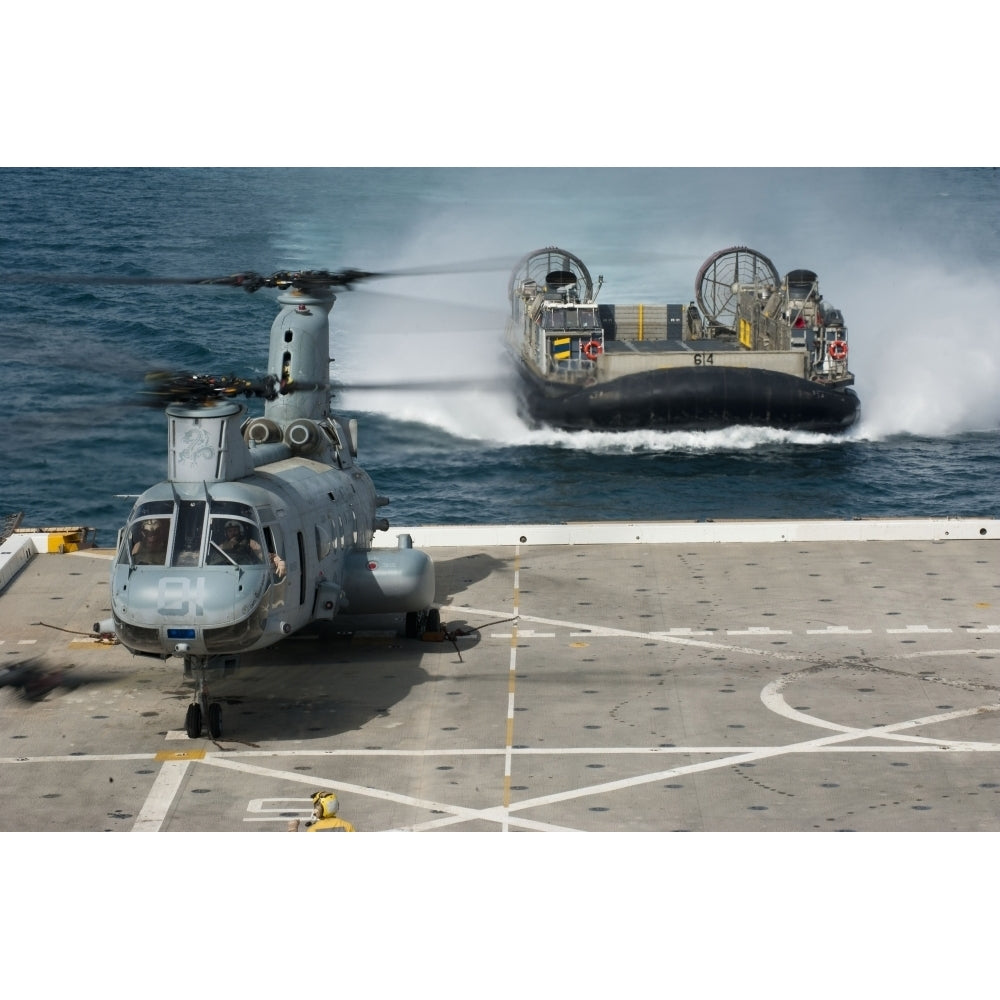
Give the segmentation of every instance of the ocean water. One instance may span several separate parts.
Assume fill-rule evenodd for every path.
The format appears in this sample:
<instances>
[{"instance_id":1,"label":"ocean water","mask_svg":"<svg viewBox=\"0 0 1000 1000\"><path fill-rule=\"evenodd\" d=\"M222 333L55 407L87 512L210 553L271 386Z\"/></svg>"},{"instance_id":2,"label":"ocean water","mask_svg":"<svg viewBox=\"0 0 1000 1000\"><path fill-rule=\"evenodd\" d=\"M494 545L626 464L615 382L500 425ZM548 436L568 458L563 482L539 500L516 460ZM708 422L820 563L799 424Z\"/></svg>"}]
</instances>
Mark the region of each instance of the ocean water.
<instances>
[{"instance_id":1,"label":"ocean water","mask_svg":"<svg viewBox=\"0 0 1000 1000\"><path fill-rule=\"evenodd\" d=\"M392 502L385 512L394 524L536 522L579 520L997 515L1000 481L1000 175L994 170L949 169L335 169L14 169L0 170L0 346L6 378L0 444L0 515L22 511L27 525L82 524L97 528L100 544L112 544L135 494L166 475L164 415L135 404L144 371L161 367L250 377L264 373L275 293L216 288L25 280L26 275L186 277L295 268L421 269L430 273L371 282L339 296L330 325L333 375L347 386L425 378L452 383L455 391L340 389L335 408L360 422L360 460ZM502 340L509 268L530 250L554 244L576 252L604 282L602 301L691 301L700 263L718 248L746 244L769 256L781 273L801 266L817 271L824 298L845 314L863 418L845 437L739 428L703 433L571 433L529 429L518 419L504 377Z\"/></svg>"}]
</instances>

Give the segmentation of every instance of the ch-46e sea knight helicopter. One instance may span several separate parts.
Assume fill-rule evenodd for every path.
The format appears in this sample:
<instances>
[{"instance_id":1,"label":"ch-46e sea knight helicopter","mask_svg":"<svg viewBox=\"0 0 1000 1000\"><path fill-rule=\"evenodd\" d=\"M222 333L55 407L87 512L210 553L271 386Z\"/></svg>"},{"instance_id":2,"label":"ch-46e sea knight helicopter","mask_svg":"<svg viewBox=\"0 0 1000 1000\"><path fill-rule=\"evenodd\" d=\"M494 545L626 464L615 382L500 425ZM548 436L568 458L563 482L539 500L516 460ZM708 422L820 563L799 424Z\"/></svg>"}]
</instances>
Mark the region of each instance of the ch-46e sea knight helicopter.
<instances>
[{"instance_id":1,"label":"ch-46e sea knight helicopter","mask_svg":"<svg viewBox=\"0 0 1000 1000\"><path fill-rule=\"evenodd\" d=\"M433 606L435 575L432 560L402 536L397 548L373 548L373 533L389 528L378 512L388 501L378 495L369 475L357 465L357 424L333 418L330 411L329 315L338 289L384 273L347 270L282 272L267 277L251 272L184 283L230 285L252 292L264 287L279 289L280 311L271 328L267 377L253 382L232 376L161 375L150 380L153 397L167 404L168 478L139 495L123 528L111 576L111 625L120 642L133 653L183 658L185 676L192 676L197 687L184 722L189 737L222 735L221 706L208 698L208 671L235 666L242 654L265 648L311 624L331 621L338 615L403 614L408 635L440 628L439 612ZM240 396L264 398L264 415L250 418Z\"/></svg>"}]
</instances>

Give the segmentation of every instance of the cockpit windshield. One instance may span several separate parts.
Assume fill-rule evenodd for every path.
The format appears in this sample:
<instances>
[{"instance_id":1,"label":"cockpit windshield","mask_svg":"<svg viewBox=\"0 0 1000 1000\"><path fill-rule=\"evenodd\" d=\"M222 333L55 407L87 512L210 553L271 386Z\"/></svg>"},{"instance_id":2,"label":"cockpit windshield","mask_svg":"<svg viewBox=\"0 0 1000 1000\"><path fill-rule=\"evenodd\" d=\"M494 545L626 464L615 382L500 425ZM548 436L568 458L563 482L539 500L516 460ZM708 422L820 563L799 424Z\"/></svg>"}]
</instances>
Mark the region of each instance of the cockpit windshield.
<instances>
[{"instance_id":1,"label":"cockpit windshield","mask_svg":"<svg viewBox=\"0 0 1000 1000\"><path fill-rule=\"evenodd\" d=\"M212 502L211 521L208 550L206 560L206 565L261 565L264 561L264 552L259 529L249 507L233 502Z\"/></svg>"},{"instance_id":2,"label":"cockpit windshield","mask_svg":"<svg viewBox=\"0 0 1000 1000\"><path fill-rule=\"evenodd\" d=\"M125 541L119 554L119 562L136 565L168 565L180 567L223 565L249 566L264 564L265 554L260 528L253 508L246 504L230 501L185 500L176 502L165 500L145 502L136 508L125 532Z\"/></svg>"},{"instance_id":3,"label":"cockpit windshield","mask_svg":"<svg viewBox=\"0 0 1000 1000\"><path fill-rule=\"evenodd\" d=\"M173 519L174 504L170 501L151 501L137 507L125 534L125 541L119 554L119 562L141 565L165 565L170 531Z\"/></svg>"}]
</instances>

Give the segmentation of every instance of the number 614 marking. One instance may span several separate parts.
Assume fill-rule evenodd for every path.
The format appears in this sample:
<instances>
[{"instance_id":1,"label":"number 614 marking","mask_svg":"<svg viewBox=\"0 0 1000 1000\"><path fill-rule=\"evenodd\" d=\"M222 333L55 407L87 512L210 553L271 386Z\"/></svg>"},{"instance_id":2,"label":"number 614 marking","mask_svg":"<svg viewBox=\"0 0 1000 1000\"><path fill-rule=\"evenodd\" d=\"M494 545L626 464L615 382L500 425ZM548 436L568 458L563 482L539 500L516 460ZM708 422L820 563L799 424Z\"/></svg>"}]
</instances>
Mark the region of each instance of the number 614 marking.
<instances>
[{"instance_id":1,"label":"number 614 marking","mask_svg":"<svg viewBox=\"0 0 1000 1000\"><path fill-rule=\"evenodd\" d=\"M710 365L714 365L714 355L711 353L694 353L694 366Z\"/></svg>"}]
</instances>

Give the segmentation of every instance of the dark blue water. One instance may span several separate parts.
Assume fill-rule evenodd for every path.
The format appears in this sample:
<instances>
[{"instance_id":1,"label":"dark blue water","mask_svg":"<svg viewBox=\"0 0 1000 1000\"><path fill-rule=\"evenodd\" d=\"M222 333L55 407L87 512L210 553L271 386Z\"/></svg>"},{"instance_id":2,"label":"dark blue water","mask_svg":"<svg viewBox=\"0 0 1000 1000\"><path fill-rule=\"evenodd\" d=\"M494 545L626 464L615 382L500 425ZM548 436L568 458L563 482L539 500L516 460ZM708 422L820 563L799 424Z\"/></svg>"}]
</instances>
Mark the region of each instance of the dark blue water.
<instances>
[{"instance_id":1,"label":"dark blue water","mask_svg":"<svg viewBox=\"0 0 1000 1000\"><path fill-rule=\"evenodd\" d=\"M804 266L819 272L824 298L845 313L864 416L847 438L737 428L713 433L570 434L525 428L505 391L462 390L464 380L499 373L508 269L377 282L341 296L332 316L333 373L348 383L415 376L451 380L457 392L343 392L337 403L361 421L360 459L392 502L387 512L394 524L644 519L997 515L1000 477L1000 179L993 170L703 170L433 169L234 170L0 170L0 276L16 273L193 276L302 267L386 269L489 260L512 264L527 251L553 243L570 249L605 279L602 301L690 301L697 267L715 250L741 243L765 252L781 272ZM156 366L251 376L264 373L275 293L212 288L0 282L0 341L6 378L0 449L0 514L23 511L26 524L85 524L99 529L99 541L109 545L135 494L166 474L163 414L133 405L143 372Z\"/></svg>"}]
</instances>

